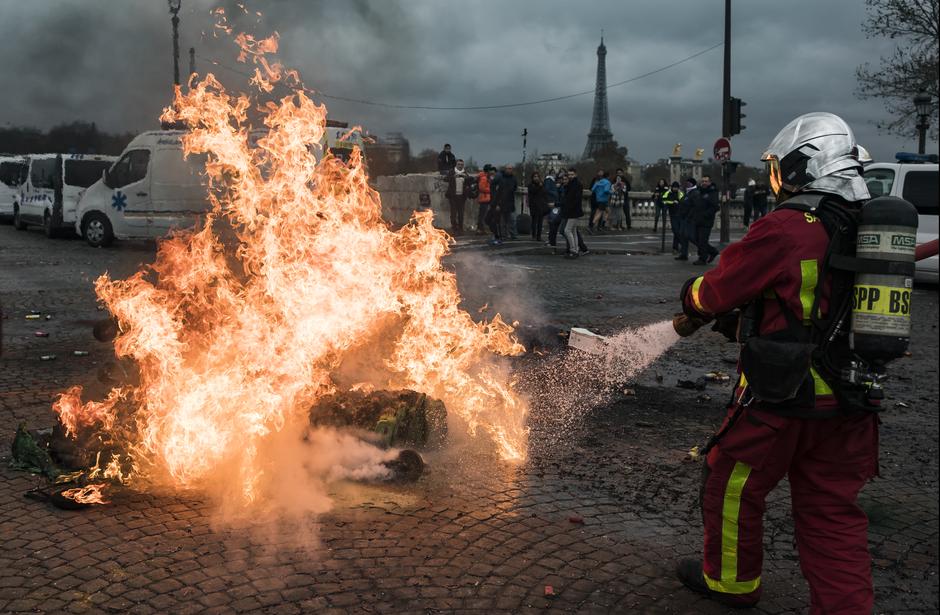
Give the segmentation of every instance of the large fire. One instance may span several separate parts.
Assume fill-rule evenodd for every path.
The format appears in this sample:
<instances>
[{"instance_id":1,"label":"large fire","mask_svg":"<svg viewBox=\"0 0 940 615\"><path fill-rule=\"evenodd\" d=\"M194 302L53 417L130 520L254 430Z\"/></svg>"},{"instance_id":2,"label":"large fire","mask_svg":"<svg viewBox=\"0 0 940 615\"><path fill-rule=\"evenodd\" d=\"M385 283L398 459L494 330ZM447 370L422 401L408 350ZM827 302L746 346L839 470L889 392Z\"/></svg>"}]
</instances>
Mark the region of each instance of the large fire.
<instances>
[{"instance_id":1,"label":"large fire","mask_svg":"<svg viewBox=\"0 0 940 615\"><path fill-rule=\"evenodd\" d=\"M370 186L358 150L348 164L319 152L327 112L302 91L258 107L247 95L230 95L211 74L177 97L162 119L184 122L189 129L182 140L187 155L207 154L206 173L212 207L206 223L193 232L176 234L160 243L155 262L124 281L103 275L96 282L96 292L121 325L114 349L119 356L132 358L140 371L140 383L113 389L104 401L82 403L80 386L71 388L53 406L69 431L88 424L110 430L123 403L133 407L134 429L115 430L133 479L179 487L197 487L222 475L235 482L243 505L264 497L259 482L267 467L263 452L267 441L289 424L304 420L312 404L343 386L336 375L355 363L358 378L378 388L410 388L442 399L453 417L471 434L488 433L504 460L522 460L526 448L525 405L493 355L514 355L524 350L499 316L480 324L461 308L455 276L441 266L451 239L432 225L432 212L416 212L410 224L394 231L382 220L379 196ZM244 36L238 38L244 56L257 64L253 85L266 92L277 79L297 76L263 57L277 49L277 38L258 40ZM248 120L257 107L261 124Z\"/></svg>"}]
</instances>

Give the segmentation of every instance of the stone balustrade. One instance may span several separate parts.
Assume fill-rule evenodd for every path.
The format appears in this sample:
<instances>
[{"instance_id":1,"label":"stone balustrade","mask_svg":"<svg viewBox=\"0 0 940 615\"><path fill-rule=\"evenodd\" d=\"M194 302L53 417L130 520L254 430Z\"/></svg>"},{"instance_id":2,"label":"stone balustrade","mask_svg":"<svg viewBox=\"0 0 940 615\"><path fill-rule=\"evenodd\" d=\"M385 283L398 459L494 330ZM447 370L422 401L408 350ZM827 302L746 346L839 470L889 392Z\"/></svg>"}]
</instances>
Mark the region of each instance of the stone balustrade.
<instances>
[{"instance_id":1,"label":"stone balustrade","mask_svg":"<svg viewBox=\"0 0 940 615\"><path fill-rule=\"evenodd\" d=\"M406 224L413 212L421 207L421 193L427 194L431 209L434 213L434 222L437 227L450 229L449 205L444 195L446 188L446 181L438 174L412 174L395 176L383 176L375 178L374 185L381 197L384 218L395 225ZM630 193L632 227L637 228L653 228L655 213L654 203L650 192L634 191ZM743 228L743 202L738 198L730 203L730 225L732 230ZM465 228L472 229L475 225L478 205L476 201L467 201L465 220ZM527 196L527 189L523 188L516 192L516 211L521 212ZM586 213L590 211L589 193L586 189L583 193L583 206ZM721 224L720 215L716 219L716 231L720 230Z\"/></svg>"}]
</instances>

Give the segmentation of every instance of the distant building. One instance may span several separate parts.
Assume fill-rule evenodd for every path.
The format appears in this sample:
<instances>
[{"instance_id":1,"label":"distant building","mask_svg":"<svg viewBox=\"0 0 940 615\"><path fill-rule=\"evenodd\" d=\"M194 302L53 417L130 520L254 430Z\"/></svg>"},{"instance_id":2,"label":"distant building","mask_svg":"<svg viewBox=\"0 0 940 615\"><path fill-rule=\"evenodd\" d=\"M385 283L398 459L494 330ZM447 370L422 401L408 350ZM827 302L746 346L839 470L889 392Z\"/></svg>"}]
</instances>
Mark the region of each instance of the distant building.
<instances>
[{"instance_id":1,"label":"distant building","mask_svg":"<svg viewBox=\"0 0 940 615\"><path fill-rule=\"evenodd\" d=\"M557 153L540 154L536 160L536 167L543 175L548 174L556 175L559 171L570 167L572 162L569 157L564 154L555 152Z\"/></svg>"}]
</instances>

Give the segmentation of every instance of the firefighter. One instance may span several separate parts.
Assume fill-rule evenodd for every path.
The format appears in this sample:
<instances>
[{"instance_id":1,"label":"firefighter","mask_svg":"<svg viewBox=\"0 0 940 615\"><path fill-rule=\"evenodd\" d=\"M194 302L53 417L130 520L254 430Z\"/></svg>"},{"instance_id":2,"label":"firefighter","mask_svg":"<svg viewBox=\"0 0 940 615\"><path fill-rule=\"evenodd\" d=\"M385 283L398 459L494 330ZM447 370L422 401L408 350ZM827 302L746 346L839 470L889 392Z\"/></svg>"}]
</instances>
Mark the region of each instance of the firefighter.
<instances>
[{"instance_id":1,"label":"firefighter","mask_svg":"<svg viewBox=\"0 0 940 615\"><path fill-rule=\"evenodd\" d=\"M867 537L867 517L856 501L860 490L877 472L878 419L874 412L851 410L834 394L835 380L823 378L810 359L813 346L806 344L816 316L824 317L829 305L837 305L832 275L827 267L828 227L810 210L786 202L834 203L840 210L857 210L869 197L852 131L840 117L826 113L810 113L794 119L773 140L762 158L769 164L772 188L781 208L754 222L743 239L724 250L718 267L687 282L681 293L683 312L673 323L682 336L714 320L714 329L741 343L740 376L724 423L705 449L701 501L704 530L703 559L680 560L676 573L689 589L732 607L754 606L760 598L765 497L785 475L789 477L796 539L802 571L810 586L812 614L871 613L874 602Z\"/></svg>"}]
</instances>

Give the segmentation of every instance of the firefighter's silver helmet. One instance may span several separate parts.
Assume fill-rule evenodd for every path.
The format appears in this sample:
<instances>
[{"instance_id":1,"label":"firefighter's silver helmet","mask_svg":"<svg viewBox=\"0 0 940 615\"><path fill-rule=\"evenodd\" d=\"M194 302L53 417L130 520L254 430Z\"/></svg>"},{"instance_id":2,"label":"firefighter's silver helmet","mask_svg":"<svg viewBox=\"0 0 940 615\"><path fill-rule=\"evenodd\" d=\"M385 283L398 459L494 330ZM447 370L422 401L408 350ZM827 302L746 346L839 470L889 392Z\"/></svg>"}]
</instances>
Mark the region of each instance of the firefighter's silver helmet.
<instances>
[{"instance_id":1,"label":"firefighter's silver helmet","mask_svg":"<svg viewBox=\"0 0 940 615\"><path fill-rule=\"evenodd\" d=\"M859 201L871 198L861 175L862 168L857 144L853 132L846 122L834 114L823 112L813 112L799 116L786 125L771 142L761 158L768 163L771 186L779 200L789 195L808 190L813 190L838 195L848 201Z\"/></svg>"}]
</instances>

